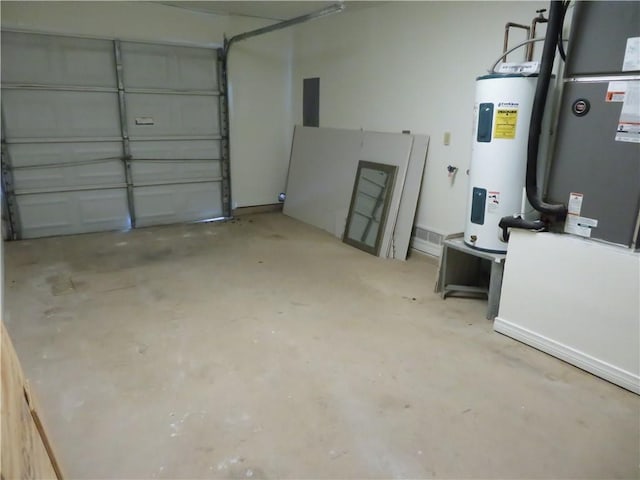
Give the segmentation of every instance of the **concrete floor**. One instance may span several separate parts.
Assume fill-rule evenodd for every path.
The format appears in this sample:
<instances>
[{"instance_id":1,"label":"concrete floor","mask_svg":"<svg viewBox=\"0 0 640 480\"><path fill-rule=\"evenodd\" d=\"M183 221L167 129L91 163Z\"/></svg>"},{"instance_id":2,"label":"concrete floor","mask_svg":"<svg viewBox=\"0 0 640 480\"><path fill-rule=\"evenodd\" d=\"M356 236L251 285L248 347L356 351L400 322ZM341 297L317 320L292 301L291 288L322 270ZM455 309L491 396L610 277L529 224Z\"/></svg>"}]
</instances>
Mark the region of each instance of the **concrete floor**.
<instances>
[{"instance_id":1,"label":"concrete floor","mask_svg":"<svg viewBox=\"0 0 640 480\"><path fill-rule=\"evenodd\" d=\"M5 319L26 372L40 398L53 441L69 478L464 478L637 478L640 472L640 399L635 395L493 331L483 301L453 298L442 301L433 291L437 267L418 255L405 262L381 260L343 244L329 235L276 213L245 217L235 223L187 225L8 243L5 252L6 272Z\"/></svg>"}]
</instances>

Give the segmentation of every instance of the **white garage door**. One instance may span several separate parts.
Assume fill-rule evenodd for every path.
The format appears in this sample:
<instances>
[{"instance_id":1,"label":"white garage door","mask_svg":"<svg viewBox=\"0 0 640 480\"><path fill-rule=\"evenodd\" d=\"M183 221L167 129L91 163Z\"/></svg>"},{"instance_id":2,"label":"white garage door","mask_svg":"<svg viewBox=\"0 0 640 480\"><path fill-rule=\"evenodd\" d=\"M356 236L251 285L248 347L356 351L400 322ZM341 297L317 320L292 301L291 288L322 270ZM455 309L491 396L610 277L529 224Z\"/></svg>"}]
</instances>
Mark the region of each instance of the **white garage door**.
<instances>
[{"instance_id":1,"label":"white garage door","mask_svg":"<svg viewBox=\"0 0 640 480\"><path fill-rule=\"evenodd\" d=\"M221 155L221 130L217 51L212 49L160 45L9 32L2 32L2 91L3 129L2 160L4 196L14 238L30 238L210 219L222 216L228 201L222 194L228 184L228 177L223 178Z\"/></svg>"}]
</instances>

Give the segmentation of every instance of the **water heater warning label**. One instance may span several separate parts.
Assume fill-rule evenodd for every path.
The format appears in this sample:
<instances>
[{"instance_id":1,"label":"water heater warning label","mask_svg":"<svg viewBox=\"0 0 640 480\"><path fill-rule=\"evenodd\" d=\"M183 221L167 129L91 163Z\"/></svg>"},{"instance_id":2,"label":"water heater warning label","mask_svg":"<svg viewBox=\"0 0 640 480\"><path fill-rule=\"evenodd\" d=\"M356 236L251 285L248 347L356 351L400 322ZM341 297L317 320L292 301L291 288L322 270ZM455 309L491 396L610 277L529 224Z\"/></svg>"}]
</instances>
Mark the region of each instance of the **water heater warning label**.
<instances>
[{"instance_id":1,"label":"water heater warning label","mask_svg":"<svg viewBox=\"0 0 640 480\"><path fill-rule=\"evenodd\" d=\"M494 191L489 191L488 194L487 201L488 199L487 206L487 211L490 213L494 213L498 211L500 204L500 192Z\"/></svg>"},{"instance_id":2,"label":"water heater warning label","mask_svg":"<svg viewBox=\"0 0 640 480\"><path fill-rule=\"evenodd\" d=\"M514 139L516 134L516 128L518 113L518 109L499 109L496 111L494 133L493 137L496 139Z\"/></svg>"}]
</instances>

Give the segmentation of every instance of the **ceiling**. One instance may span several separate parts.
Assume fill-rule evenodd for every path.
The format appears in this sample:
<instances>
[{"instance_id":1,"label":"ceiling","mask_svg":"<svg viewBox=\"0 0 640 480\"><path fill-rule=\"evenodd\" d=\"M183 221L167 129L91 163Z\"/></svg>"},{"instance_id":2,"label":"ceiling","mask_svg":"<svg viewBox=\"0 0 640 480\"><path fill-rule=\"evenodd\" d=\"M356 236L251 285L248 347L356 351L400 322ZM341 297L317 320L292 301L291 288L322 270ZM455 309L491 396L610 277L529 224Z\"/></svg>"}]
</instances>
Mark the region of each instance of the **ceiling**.
<instances>
[{"instance_id":1,"label":"ceiling","mask_svg":"<svg viewBox=\"0 0 640 480\"><path fill-rule=\"evenodd\" d=\"M348 10L364 8L385 3L381 1L312 1L276 1L265 0L261 1L161 1L162 4L193 11L211 14L233 15L253 17L274 20L285 20L317 11L337 3L343 3Z\"/></svg>"}]
</instances>

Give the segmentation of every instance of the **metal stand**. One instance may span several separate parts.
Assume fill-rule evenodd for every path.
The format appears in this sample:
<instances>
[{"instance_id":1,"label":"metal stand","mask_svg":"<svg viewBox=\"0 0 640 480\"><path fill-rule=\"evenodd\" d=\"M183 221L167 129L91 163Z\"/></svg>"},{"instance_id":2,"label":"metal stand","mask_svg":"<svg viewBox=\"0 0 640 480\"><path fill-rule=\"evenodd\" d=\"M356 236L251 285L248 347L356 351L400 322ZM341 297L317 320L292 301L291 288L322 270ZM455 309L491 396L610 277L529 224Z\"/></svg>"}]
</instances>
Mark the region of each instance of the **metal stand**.
<instances>
[{"instance_id":1,"label":"metal stand","mask_svg":"<svg viewBox=\"0 0 640 480\"><path fill-rule=\"evenodd\" d=\"M447 296L456 295L470 297L486 297L488 300L487 319L492 320L497 316L499 307L503 273L506 254L497 254L480 251L465 245L462 236L458 236L444 240L436 288L436 292L440 293L444 300ZM486 278L483 279L483 267L486 271L487 260L490 264L488 283Z\"/></svg>"}]
</instances>

